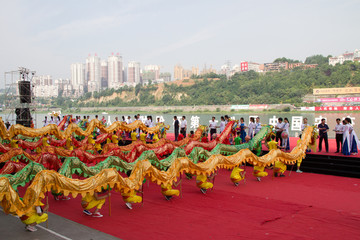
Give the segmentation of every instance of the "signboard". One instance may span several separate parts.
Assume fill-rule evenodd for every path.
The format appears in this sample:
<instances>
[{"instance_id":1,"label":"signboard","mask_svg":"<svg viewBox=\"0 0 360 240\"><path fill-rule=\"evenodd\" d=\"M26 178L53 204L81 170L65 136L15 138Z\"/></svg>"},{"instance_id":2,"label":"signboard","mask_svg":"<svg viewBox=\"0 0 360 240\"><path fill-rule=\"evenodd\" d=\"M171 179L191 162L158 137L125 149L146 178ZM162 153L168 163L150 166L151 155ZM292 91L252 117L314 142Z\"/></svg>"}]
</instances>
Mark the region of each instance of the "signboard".
<instances>
[{"instance_id":1,"label":"signboard","mask_svg":"<svg viewBox=\"0 0 360 240\"><path fill-rule=\"evenodd\" d=\"M315 107L302 107L301 106L300 111L315 111Z\"/></svg>"},{"instance_id":2,"label":"signboard","mask_svg":"<svg viewBox=\"0 0 360 240\"><path fill-rule=\"evenodd\" d=\"M249 105L231 105L231 109L238 110L245 110L249 109Z\"/></svg>"},{"instance_id":3,"label":"signboard","mask_svg":"<svg viewBox=\"0 0 360 240\"><path fill-rule=\"evenodd\" d=\"M360 111L360 106L340 106L336 107L336 106L334 107L315 107L315 111Z\"/></svg>"},{"instance_id":4,"label":"signboard","mask_svg":"<svg viewBox=\"0 0 360 240\"><path fill-rule=\"evenodd\" d=\"M350 87L346 88L321 88L313 89L313 95L333 95L350 94L360 94L360 87Z\"/></svg>"},{"instance_id":5,"label":"signboard","mask_svg":"<svg viewBox=\"0 0 360 240\"><path fill-rule=\"evenodd\" d=\"M268 107L268 105L266 104L260 104L256 105L250 105L249 108L252 109L267 109Z\"/></svg>"},{"instance_id":6,"label":"signboard","mask_svg":"<svg viewBox=\"0 0 360 240\"><path fill-rule=\"evenodd\" d=\"M317 100L320 102L326 103L337 102L335 103L341 102L339 103L344 102L360 102L360 97L346 97L342 98L321 98Z\"/></svg>"}]
</instances>

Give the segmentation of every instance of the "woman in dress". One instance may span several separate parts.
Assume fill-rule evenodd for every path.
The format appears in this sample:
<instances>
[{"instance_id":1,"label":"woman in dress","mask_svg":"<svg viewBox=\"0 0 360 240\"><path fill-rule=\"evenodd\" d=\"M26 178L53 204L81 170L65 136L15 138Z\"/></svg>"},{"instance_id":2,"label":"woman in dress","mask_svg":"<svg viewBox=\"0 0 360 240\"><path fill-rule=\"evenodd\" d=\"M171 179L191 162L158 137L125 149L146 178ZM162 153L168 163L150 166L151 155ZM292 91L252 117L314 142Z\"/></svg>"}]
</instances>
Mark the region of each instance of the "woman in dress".
<instances>
[{"instance_id":1,"label":"woman in dress","mask_svg":"<svg viewBox=\"0 0 360 240\"><path fill-rule=\"evenodd\" d=\"M220 128L220 132L221 134L224 130L226 126L225 118L222 116L221 115L221 120L219 128Z\"/></svg>"},{"instance_id":2,"label":"woman in dress","mask_svg":"<svg viewBox=\"0 0 360 240\"><path fill-rule=\"evenodd\" d=\"M282 133L282 147L283 147L285 151L290 150L289 133L289 123L288 118L284 118L284 125Z\"/></svg>"},{"instance_id":3,"label":"woman in dress","mask_svg":"<svg viewBox=\"0 0 360 240\"><path fill-rule=\"evenodd\" d=\"M344 120L343 121L343 136L342 153L345 155L350 155L350 137L350 132L349 134L350 127L350 123L349 125L346 119Z\"/></svg>"},{"instance_id":4,"label":"woman in dress","mask_svg":"<svg viewBox=\"0 0 360 240\"><path fill-rule=\"evenodd\" d=\"M244 121L244 119L242 116L240 119L240 137L242 141L242 143L246 143L245 142L246 133L245 130L247 127Z\"/></svg>"},{"instance_id":5,"label":"woman in dress","mask_svg":"<svg viewBox=\"0 0 360 240\"><path fill-rule=\"evenodd\" d=\"M358 148L360 148L360 142L354 130L352 125L351 124L352 122L350 118L345 118L346 121L349 125L350 148L350 152L353 156L354 155L358 154Z\"/></svg>"},{"instance_id":6,"label":"woman in dress","mask_svg":"<svg viewBox=\"0 0 360 240\"><path fill-rule=\"evenodd\" d=\"M254 135L254 131L256 126L254 117L250 117L250 122L248 128L248 134L250 137L252 139Z\"/></svg>"}]
</instances>

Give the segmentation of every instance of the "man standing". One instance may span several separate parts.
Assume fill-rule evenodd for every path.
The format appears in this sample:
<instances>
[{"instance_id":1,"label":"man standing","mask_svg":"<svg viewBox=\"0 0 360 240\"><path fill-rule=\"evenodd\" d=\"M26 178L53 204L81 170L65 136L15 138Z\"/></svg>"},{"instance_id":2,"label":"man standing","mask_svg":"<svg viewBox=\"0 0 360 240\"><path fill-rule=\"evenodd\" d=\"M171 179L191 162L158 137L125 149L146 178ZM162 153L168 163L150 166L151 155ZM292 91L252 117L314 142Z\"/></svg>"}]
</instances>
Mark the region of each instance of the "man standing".
<instances>
[{"instance_id":1,"label":"man standing","mask_svg":"<svg viewBox=\"0 0 360 240\"><path fill-rule=\"evenodd\" d=\"M178 141L179 129L179 119L178 121L177 116L174 116L174 129L175 137L175 141Z\"/></svg>"},{"instance_id":2,"label":"man standing","mask_svg":"<svg viewBox=\"0 0 360 240\"><path fill-rule=\"evenodd\" d=\"M276 142L280 142L280 146L282 146L282 139L281 135L284 129L283 129L285 125L285 123L283 123L283 119L280 117L279 119L278 117L278 122L275 127L276 131Z\"/></svg>"},{"instance_id":3,"label":"man standing","mask_svg":"<svg viewBox=\"0 0 360 240\"><path fill-rule=\"evenodd\" d=\"M181 130L180 132L184 137L185 139L186 135L187 125L187 121L185 116L182 116L181 126Z\"/></svg>"},{"instance_id":4,"label":"man standing","mask_svg":"<svg viewBox=\"0 0 360 240\"><path fill-rule=\"evenodd\" d=\"M215 117L213 116L211 121L209 121L210 135L212 141L213 139L213 134L216 134L216 128L217 128L216 124Z\"/></svg>"},{"instance_id":5,"label":"man standing","mask_svg":"<svg viewBox=\"0 0 360 240\"><path fill-rule=\"evenodd\" d=\"M336 122L337 123L334 130L336 134L336 139L337 151L335 153L343 152L342 151L342 146L343 134L343 130L344 126L341 124L341 120L342 119L338 118L337 117Z\"/></svg>"},{"instance_id":6,"label":"man standing","mask_svg":"<svg viewBox=\"0 0 360 240\"><path fill-rule=\"evenodd\" d=\"M326 152L328 152L328 137L327 133L329 129L328 125L325 122L325 118L321 119L321 123L318 125L319 135L319 152L321 152L322 148L322 142L324 139L325 144Z\"/></svg>"}]
</instances>

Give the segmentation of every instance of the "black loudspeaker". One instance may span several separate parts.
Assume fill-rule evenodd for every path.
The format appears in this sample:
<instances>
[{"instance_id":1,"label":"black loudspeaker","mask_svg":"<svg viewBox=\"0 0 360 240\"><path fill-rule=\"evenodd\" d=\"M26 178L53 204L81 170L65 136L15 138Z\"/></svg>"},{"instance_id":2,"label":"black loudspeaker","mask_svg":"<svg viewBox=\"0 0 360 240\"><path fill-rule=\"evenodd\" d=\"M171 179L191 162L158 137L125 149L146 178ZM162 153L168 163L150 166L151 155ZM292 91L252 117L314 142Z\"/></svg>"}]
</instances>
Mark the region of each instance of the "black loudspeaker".
<instances>
[{"instance_id":1,"label":"black loudspeaker","mask_svg":"<svg viewBox=\"0 0 360 240\"><path fill-rule=\"evenodd\" d=\"M18 83L20 99L20 103L31 103L31 86L30 81L19 81Z\"/></svg>"},{"instance_id":2,"label":"black loudspeaker","mask_svg":"<svg viewBox=\"0 0 360 240\"><path fill-rule=\"evenodd\" d=\"M16 124L20 124L26 127L30 127L31 125L31 116L30 109L28 108L16 108L15 112L16 116Z\"/></svg>"}]
</instances>

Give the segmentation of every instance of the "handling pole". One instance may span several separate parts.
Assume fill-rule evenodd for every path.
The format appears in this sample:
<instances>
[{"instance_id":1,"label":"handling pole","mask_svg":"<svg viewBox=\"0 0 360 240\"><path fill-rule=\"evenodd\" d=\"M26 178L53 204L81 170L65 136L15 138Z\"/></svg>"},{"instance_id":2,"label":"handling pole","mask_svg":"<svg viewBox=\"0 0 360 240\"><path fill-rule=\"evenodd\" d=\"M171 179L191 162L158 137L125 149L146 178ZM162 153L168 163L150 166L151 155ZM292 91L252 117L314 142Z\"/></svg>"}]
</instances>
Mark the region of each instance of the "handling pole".
<instances>
[{"instance_id":1,"label":"handling pole","mask_svg":"<svg viewBox=\"0 0 360 240\"><path fill-rule=\"evenodd\" d=\"M180 196L182 199L182 173L180 173Z\"/></svg>"},{"instance_id":2,"label":"handling pole","mask_svg":"<svg viewBox=\"0 0 360 240\"><path fill-rule=\"evenodd\" d=\"M48 197L48 193L47 191L46 201L48 208L49 206ZM48 230L48 221L49 215L46 221L46 227ZM48 209L47 212L48 214Z\"/></svg>"},{"instance_id":3,"label":"handling pole","mask_svg":"<svg viewBox=\"0 0 360 240\"><path fill-rule=\"evenodd\" d=\"M290 177L292 170L293 172L293 168L295 164L293 164L290 171L289 175Z\"/></svg>"},{"instance_id":4,"label":"handling pole","mask_svg":"<svg viewBox=\"0 0 360 240\"><path fill-rule=\"evenodd\" d=\"M109 216L111 216L111 200L110 189L110 185L108 189L109 197L108 195L109 207Z\"/></svg>"}]
</instances>

